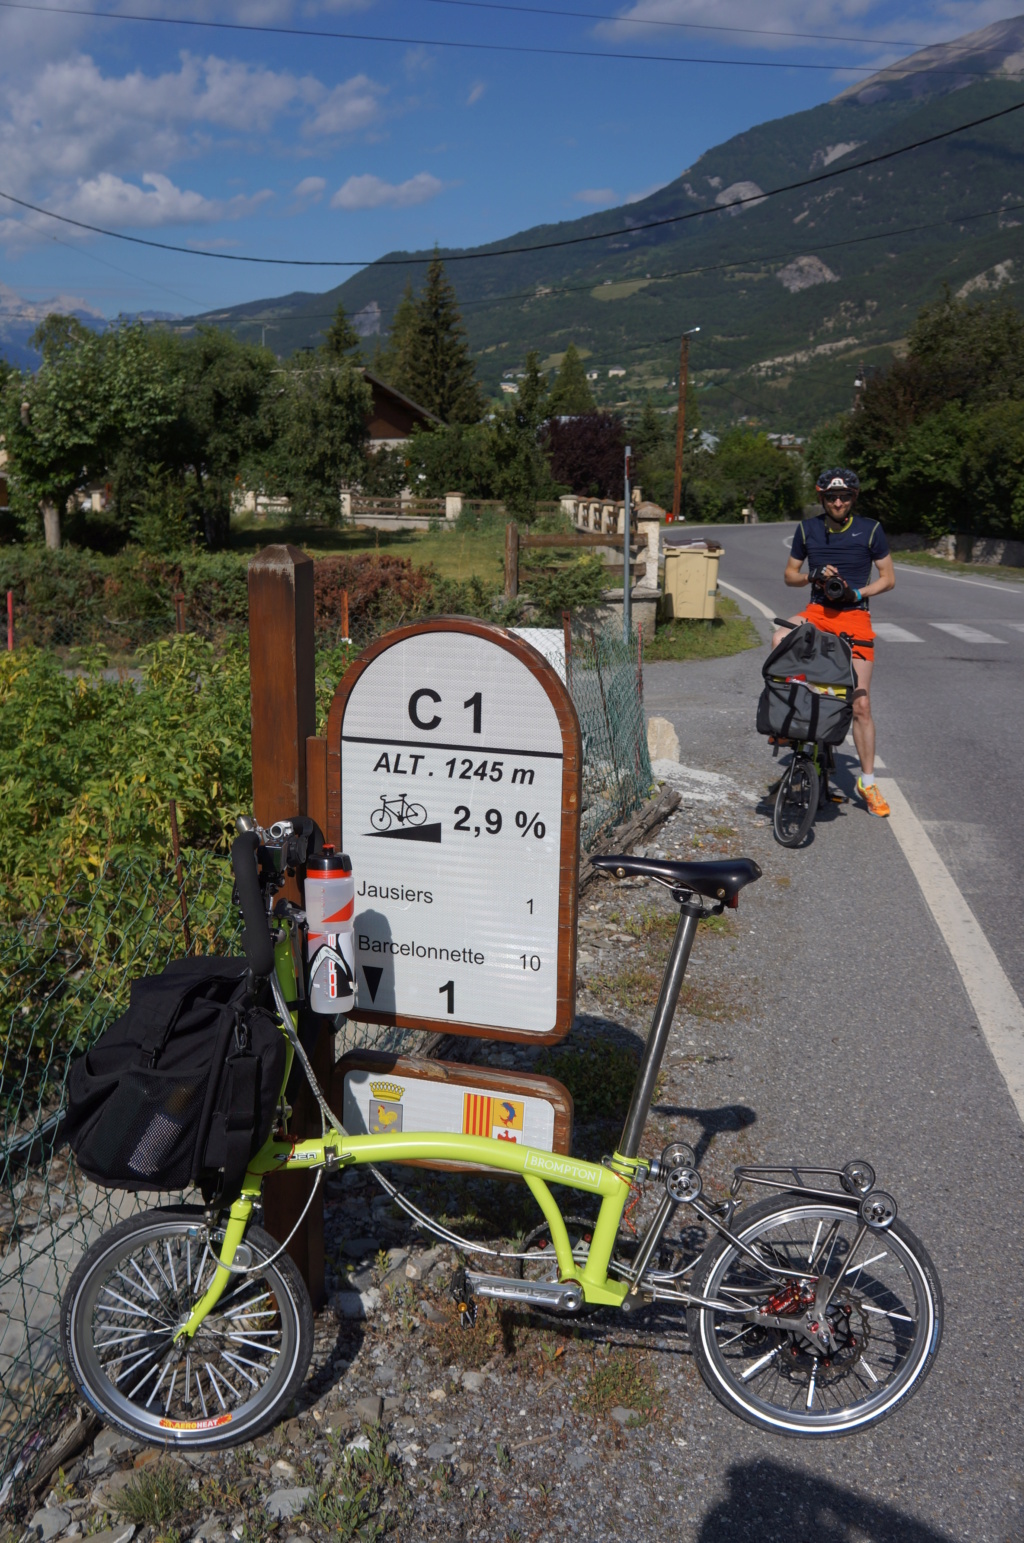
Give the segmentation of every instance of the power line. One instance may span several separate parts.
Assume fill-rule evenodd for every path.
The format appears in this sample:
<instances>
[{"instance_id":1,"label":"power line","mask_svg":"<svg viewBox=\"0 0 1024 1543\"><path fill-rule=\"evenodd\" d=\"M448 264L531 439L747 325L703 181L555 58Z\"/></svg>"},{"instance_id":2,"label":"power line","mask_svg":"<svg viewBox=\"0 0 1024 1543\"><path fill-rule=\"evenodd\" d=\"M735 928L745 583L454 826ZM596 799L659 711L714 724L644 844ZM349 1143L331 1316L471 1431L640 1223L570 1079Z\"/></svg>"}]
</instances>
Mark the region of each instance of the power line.
<instances>
[{"instance_id":1,"label":"power line","mask_svg":"<svg viewBox=\"0 0 1024 1543\"><path fill-rule=\"evenodd\" d=\"M625 236L631 238L645 231L684 223L712 214L719 214L851 174L1006 117L1024 108L1023 101L1008 107L854 163L733 200L727 205L712 205L684 213L640 222L613 230L484 252L450 253L443 258L446 263L484 260L565 248ZM136 245L193 256L262 265L334 268L351 268L422 265L431 261L430 257L381 258L366 260L323 260L273 258L221 252L152 240L115 231L62 215L0 190L0 197L20 207L79 229Z\"/></svg>"},{"instance_id":2,"label":"power line","mask_svg":"<svg viewBox=\"0 0 1024 1543\"><path fill-rule=\"evenodd\" d=\"M1024 202L1002 204L990 209L945 217L941 219L832 241L814 243L815 251L834 250L878 240L889 240L906 235L964 223L1024 209ZM642 287L678 278L698 276L757 263L768 263L806 255L805 247L781 252L753 254L723 262L669 270L645 276L640 280L626 276L610 281L611 285L640 283ZM592 280L582 284L546 286L542 295L536 287L526 290L459 300L460 309L492 306L516 300L533 300L577 293L591 292L598 287ZM330 312L273 313L275 325L300 325L307 322L334 320L336 308ZM252 317L239 317L230 324L235 327L270 325L270 320Z\"/></svg>"},{"instance_id":3,"label":"power line","mask_svg":"<svg viewBox=\"0 0 1024 1543\"><path fill-rule=\"evenodd\" d=\"M560 9L530 5L505 4L498 0L421 0L419 2L517 14L534 14L562 18L588 20L633 26L644 26L663 29L724 33L735 35L779 37L813 41L833 41L876 46L892 46L919 49L944 46L940 43L923 43L910 40L801 32L778 29L740 27L717 24L706 24Z\"/></svg>"},{"instance_id":4,"label":"power line","mask_svg":"<svg viewBox=\"0 0 1024 1543\"><path fill-rule=\"evenodd\" d=\"M875 77L899 68L901 78L920 72L903 70L898 64L879 71L874 65L775 60L756 60L636 53L619 50L603 50L390 35L172 17L54 5L38 6L23 0L0 0L0 8L46 15L79 16L87 18L165 26L323 40L362 41L407 47L417 46L477 52L611 60L619 62L643 62L767 70L790 70L821 72L851 70ZM926 69L926 73L962 79L966 75L983 79L989 72ZM469 0L449 0L449 3L469 3Z\"/></svg>"}]
</instances>

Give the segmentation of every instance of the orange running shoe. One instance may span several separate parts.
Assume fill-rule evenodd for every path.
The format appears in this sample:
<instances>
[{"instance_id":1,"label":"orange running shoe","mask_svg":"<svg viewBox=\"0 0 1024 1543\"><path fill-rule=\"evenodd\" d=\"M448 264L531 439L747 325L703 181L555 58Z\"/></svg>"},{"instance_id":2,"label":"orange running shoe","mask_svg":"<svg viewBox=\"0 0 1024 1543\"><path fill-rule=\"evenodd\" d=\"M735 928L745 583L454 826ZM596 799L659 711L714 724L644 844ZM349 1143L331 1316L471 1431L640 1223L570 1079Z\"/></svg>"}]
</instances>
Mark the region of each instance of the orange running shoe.
<instances>
[{"instance_id":1,"label":"orange running shoe","mask_svg":"<svg viewBox=\"0 0 1024 1543\"><path fill-rule=\"evenodd\" d=\"M865 802L868 812L880 817L886 817L890 815L890 807L882 795L877 783L865 787L862 778L858 777L856 786L858 792Z\"/></svg>"}]
</instances>

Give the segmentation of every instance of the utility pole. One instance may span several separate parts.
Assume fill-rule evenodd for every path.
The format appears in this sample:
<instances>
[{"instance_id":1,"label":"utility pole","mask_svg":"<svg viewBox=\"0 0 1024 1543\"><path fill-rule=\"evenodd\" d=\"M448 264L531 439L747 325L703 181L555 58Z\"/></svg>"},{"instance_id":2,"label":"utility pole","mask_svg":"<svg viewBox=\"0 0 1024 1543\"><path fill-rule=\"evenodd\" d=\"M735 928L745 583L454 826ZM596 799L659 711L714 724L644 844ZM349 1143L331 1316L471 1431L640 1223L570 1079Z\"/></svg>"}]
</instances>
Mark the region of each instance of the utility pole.
<instances>
[{"instance_id":1,"label":"utility pole","mask_svg":"<svg viewBox=\"0 0 1024 1543\"><path fill-rule=\"evenodd\" d=\"M685 427L685 401L688 379L689 337L700 330L699 326L688 330L681 338L679 376L674 488L673 497L672 521L679 521L680 508Z\"/></svg>"},{"instance_id":2,"label":"utility pole","mask_svg":"<svg viewBox=\"0 0 1024 1543\"><path fill-rule=\"evenodd\" d=\"M624 464L624 579L623 602L623 633L624 641L628 646L631 641L631 593L632 573L631 550L631 511L630 468L631 446L627 445L625 449Z\"/></svg>"}]
</instances>

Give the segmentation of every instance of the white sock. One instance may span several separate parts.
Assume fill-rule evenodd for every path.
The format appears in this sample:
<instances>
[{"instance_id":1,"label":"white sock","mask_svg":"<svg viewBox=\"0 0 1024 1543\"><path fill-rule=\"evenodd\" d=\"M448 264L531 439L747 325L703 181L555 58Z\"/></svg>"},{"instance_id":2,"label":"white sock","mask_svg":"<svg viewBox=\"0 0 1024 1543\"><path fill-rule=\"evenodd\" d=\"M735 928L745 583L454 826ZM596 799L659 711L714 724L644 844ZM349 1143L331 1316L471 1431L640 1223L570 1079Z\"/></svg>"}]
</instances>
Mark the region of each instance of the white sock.
<instances>
[{"instance_id":1,"label":"white sock","mask_svg":"<svg viewBox=\"0 0 1024 1543\"><path fill-rule=\"evenodd\" d=\"M860 779L859 778L861 786L866 788L874 785L875 781L874 774L862 773Z\"/></svg>"}]
</instances>

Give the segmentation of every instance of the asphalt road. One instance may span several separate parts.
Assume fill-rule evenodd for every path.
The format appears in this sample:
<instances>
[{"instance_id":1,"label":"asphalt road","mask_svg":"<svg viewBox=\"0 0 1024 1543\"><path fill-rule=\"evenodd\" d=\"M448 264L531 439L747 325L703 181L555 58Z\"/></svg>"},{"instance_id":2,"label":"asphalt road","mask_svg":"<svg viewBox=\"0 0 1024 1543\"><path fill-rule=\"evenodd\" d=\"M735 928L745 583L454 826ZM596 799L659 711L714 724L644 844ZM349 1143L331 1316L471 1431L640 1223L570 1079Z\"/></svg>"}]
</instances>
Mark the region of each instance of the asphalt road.
<instances>
[{"instance_id":1,"label":"asphalt road","mask_svg":"<svg viewBox=\"0 0 1024 1543\"><path fill-rule=\"evenodd\" d=\"M872 601L872 620L879 635L872 691L879 753L925 827L996 952L1019 997L1024 998L1024 929L1021 925L1020 887L1024 869L1024 827L1020 739L1024 724L1024 581L947 575L897 562L897 588ZM719 576L787 618L807 603L808 590L787 589L781 578L795 526L788 523L745 527L690 527L666 534L669 543L711 534L726 548Z\"/></svg>"},{"instance_id":2,"label":"asphalt road","mask_svg":"<svg viewBox=\"0 0 1024 1543\"><path fill-rule=\"evenodd\" d=\"M825 812L802 850L790 852L772 842L765 793L779 766L753 727L764 647L728 659L645 667L646 712L670 717L679 732L683 764L730 778L729 819L764 870L764 879L743 895L731 964L749 1005L741 1023L707 1026L701 1047L710 1055L685 1103L714 1108L739 1096L753 1113L746 1160L869 1160L936 1262L946 1299L946 1333L934 1373L911 1404L871 1432L811 1447L752 1432L706 1402L695 1406L690 1455L700 1458L697 1486L680 1473L679 1536L697 1543L775 1539L837 1543L1020 1543L1024 1538L1024 1131L962 982L893 831L854 802ZM936 844L1019 993L1024 987L1018 872L1024 857L1024 825L1016 806L1020 777L1010 743L1023 719L1024 586L972 579L970 583L897 566L897 589L873 606L873 617L919 639L880 642L875 694L880 753ZM800 608L781 582L789 526L711 529L725 547L720 577L784 616ZM679 1107L680 1135L693 1140L701 1110ZM839 785L851 789L857 763L844 752ZM940 623L985 633L981 641L943 631ZM765 638L771 625L747 606ZM699 805L687 818L700 830Z\"/></svg>"}]
</instances>

